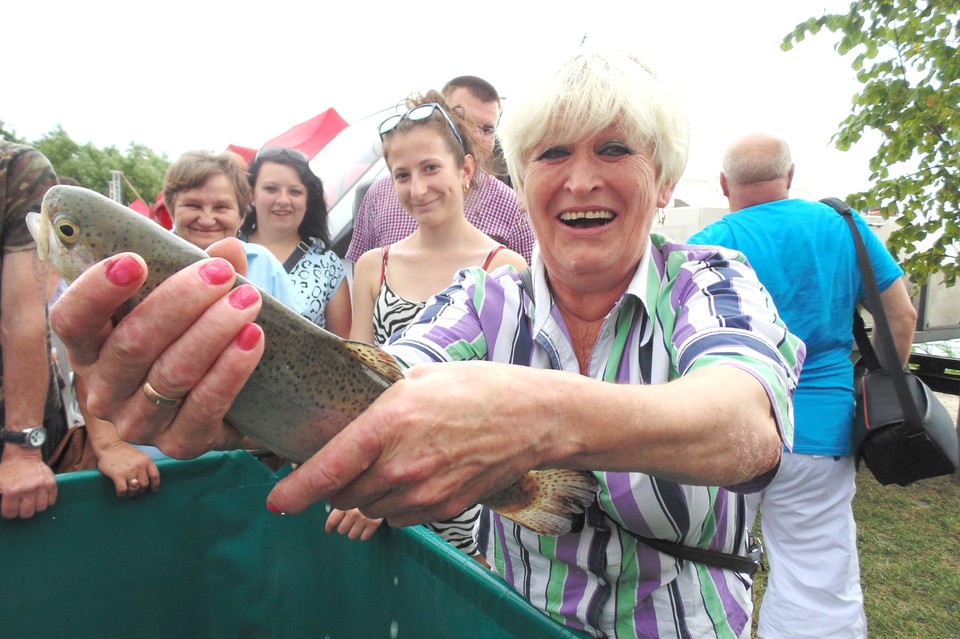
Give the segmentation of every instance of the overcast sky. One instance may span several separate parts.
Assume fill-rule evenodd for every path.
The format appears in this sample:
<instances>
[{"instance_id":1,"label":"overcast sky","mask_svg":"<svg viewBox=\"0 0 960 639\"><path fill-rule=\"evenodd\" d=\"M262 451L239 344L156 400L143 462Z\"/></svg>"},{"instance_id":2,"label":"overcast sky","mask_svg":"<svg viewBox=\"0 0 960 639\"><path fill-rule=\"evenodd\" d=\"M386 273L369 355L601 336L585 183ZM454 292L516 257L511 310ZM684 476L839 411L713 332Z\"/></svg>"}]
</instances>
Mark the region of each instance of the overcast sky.
<instances>
[{"instance_id":1,"label":"overcast sky","mask_svg":"<svg viewBox=\"0 0 960 639\"><path fill-rule=\"evenodd\" d=\"M855 150L841 154L829 140L849 111L857 85L849 60L832 51L837 37L826 31L786 53L778 48L783 36L808 17L847 11L849 1L797 0L787 3L754 0L649 2L642 0L435 2L311 2L275 0L260 3L169 0L163 3L55 0L7 3L0 18L7 62L0 83L0 121L30 141L61 125L76 142L124 148L133 141L174 158L189 149L223 150L230 143L254 147L331 106L350 122L398 101L411 92L437 88L454 75L475 74L490 80L507 99L519 93L540 68L553 67L581 47L626 49L648 60L680 93L691 127L691 155L686 177L715 183L725 145L740 134L761 130L781 135L789 141L797 167L795 185L815 197L846 194L866 187L875 142L862 143Z\"/></svg>"}]
</instances>

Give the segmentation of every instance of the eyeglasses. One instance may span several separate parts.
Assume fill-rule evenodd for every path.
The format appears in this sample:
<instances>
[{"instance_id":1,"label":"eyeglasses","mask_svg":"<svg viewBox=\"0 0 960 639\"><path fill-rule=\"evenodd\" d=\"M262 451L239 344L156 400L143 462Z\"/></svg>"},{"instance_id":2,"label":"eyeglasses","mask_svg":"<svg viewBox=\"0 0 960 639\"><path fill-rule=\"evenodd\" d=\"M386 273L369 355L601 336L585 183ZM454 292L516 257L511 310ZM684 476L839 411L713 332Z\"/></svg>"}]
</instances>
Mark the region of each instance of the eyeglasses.
<instances>
[{"instance_id":1,"label":"eyeglasses","mask_svg":"<svg viewBox=\"0 0 960 639\"><path fill-rule=\"evenodd\" d=\"M294 160L309 164L309 159L307 155L298 149L275 146L267 146L259 150L256 156L255 160L277 158L285 155Z\"/></svg>"},{"instance_id":2,"label":"eyeglasses","mask_svg":"<svg viewBox=\"0 0 960 639\"><path fill-rule=\"evenodd\" d=\"M440 105L436 103L427 103L416 107L401 115L393 115L382 122L379 128L379 133L381 141L390 133L405 119L412 121L421 121L429 119L435 111L439 111L443 116L462 148L465 148L463 141L453 121Z\"/></svg>"}]
</instances>

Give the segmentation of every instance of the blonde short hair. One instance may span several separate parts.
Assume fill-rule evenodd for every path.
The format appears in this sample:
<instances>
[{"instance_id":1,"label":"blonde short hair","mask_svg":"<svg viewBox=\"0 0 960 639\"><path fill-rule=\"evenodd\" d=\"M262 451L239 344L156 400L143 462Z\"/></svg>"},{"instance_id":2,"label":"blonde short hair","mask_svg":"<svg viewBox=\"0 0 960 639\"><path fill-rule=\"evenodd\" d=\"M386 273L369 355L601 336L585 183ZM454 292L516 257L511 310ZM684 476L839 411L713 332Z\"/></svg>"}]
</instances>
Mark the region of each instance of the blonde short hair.
<instances>
[{"instance_id":1,"label":"blonde short hair","mask_svg":"<svg viewBox=\"0 0 960 639\"><path fill-rule=\"evenodd\" d=\"M534 147L549 135L570 142L582 139L606 128L616 122L636 147L651 152L658 169L658 186L673 185L679 181L686 166L689 134L687 121L671 91L645 64L633 56L586 53L571 58L542 88L515 104L510 102L498 130L507 166L515 188L522 193L524 187L525 167Z\"/></svg>"}]
</instances>

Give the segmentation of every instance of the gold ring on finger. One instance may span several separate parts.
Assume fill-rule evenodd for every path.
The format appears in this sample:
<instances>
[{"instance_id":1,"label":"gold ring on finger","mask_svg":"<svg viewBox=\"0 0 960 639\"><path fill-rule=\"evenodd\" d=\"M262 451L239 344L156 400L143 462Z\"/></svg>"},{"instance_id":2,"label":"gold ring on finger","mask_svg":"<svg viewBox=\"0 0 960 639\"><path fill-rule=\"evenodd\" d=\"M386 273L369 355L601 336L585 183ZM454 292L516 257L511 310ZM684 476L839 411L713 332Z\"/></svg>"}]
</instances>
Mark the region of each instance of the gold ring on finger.
<instances>
[{"instance_id":1,"label":"gold ring on finger","mask_svg":"<svg viewBox=\"0 0 960 639\"><path fill-rule=\"evenodd\" d=\"M145 381L142 388L142 391L147 400L156 406L161 407L171 408L180 406L183 402L185 398L171 398L158 393L151 385L148 381Z\"/></svg>"}]
</instances>

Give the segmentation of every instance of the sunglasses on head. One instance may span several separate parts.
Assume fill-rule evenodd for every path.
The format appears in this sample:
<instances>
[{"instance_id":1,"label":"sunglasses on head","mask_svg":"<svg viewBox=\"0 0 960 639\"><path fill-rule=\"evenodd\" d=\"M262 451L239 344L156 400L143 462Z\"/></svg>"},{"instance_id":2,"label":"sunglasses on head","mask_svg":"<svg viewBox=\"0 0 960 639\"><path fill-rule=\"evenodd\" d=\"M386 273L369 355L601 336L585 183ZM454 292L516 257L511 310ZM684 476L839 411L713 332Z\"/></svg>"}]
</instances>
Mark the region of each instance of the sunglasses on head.
<instances>
[{"instance_id":1,"label":"sunglasses on head","mask_svg":"<svg viewBox=\"0 0 960 639\"><path fill-rule=\"evenodd\" d=\"M463 141L453 121L440 105L436 103L426 103L412 109L401 115L393 115L382 122L379 128L379 133L381 141L389 134L405 119L412 121L423 121L429 119L435 111L439 111L443 116L460 145L465 149Z\"/></svg>"},{"instance_id":2,"label":"sunglasses on head","mask_svg":"<svg viewBox=\"0 0 960 639\"><path fill-rule=\"evenodd\" d=\"M277 158L285 155L294 160L309 163L309 159L305 153L295 148L290 148L275 146L268 146L260 149L256 156L255 160Z\"/></svg>"}]
</instances>

